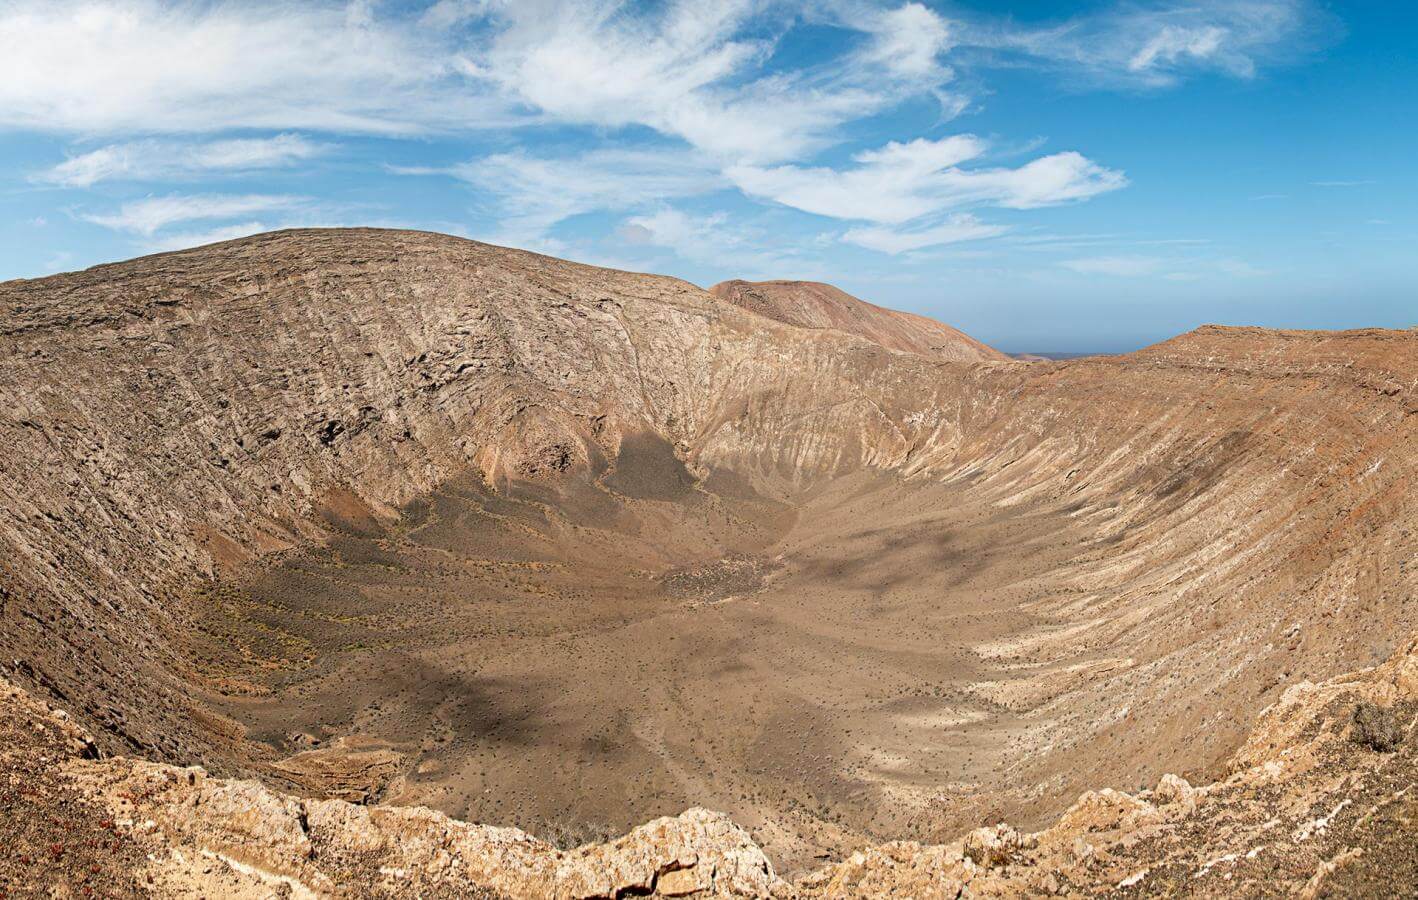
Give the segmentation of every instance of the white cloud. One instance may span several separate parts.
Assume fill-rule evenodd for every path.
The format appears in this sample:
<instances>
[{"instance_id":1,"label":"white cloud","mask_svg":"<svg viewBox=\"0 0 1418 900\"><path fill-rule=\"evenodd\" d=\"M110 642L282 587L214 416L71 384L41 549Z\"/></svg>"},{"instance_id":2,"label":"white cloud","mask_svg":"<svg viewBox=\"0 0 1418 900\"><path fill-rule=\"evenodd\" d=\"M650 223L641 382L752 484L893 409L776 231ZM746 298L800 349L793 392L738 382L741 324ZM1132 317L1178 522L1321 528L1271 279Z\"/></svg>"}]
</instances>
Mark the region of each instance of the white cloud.
<instances>
[{"instance_id":1,"label":"white cloud","mask_svg":"<svg viewBox=\"0 0 1418 900\"><path fill-rule=\"evenodd\" d=\"M774 46L771 35L749 27L763 11L763 3L741 0L711 3L685 0L651 7L653 14L638 17L627 14L621 2L590 0L557 8L553 14L541 3L512 3L499 9L501 27L485 52L471 57L476 69L507 94L557 120L615 128L643 125L721 158L764 161L791 158L824 143L832 130L846 121L883 109L912 91L880 78L856 77L853 69L760 73Z\"/></svg>"},{"instance_id":2,"label":"white cloud","mask_svg":"<svg viewBox=\"0 0 1418 900\"><path fill-rule=\"evenodd\" d=\"M741 165L729 168L726 173L743 192L816 214L837 218L856 219L887 223L901 223L929 213L947 202L943 181L950 179L955 165L981 155L985 148L984 143L970 134L933 141L919 139L903 144L894 142L876 150L860 153L854 159L860 165L847 171L789 166L767 168Z\"/></svg>"},{"instance_id":3,"label":"white cloud","mask_svg":"<svg viewBox=\"0 0 1418 900\"><path fill-rule=\"evenodd\" d=\"M195 143L150 140L109 145L71 158L35 176L33 180L68 187L86 187L101 181L119 179L145 181L189 177L219 172L243 172L287 166L325 153L326 146L295 134L281 134L267 138L244 138Z\"/></svg>"},{"instance_id":4,"label":"white cloud","mask_svg":"<svg viewBox=\"0 0 1418 900\"><path fill-rule=\"evenodd\" d=\"M310 141L296 134L281 134L270 138L254 139L236 139L212 142L191 149L187 156L186 164L192 168L202 170L242 170L280 166L311 158L325 151L325 146Z\"/></svg>"},{"instance_id":5,"label":"white cloud","mask_svg":"<svg viewBox=\"0 0 1418 900\"><path fill-rule=\"evenodd\" d=\"M946 91L962 28L918 0L826 0L784 5L776 0L671 0L648 4L617 0L423 0L411 7L368 0L236 3L178 0L0 0L0 127L109 139L35 176L39 182L82 188L110 180L169 181L295 165L328 147L294 131L407 135L538 125L557 126L573 148L585 146L589 132L604 150L555 154L516 149L450 167L385 167L394 174L451 175L474 185L498 224L490 239L555 252L562 247L548 232L570 217L597 211L652 215L674 201L733 186L754 198L859 223L841 238L891 254L1004 232L964 212L975 205L1027 209L1085 199L1126 185L1124 176L1073 152L1049 155L1015 167L971 166L987 147L974 135L887 143L836 169L811 165L813 155L846 139L848 126L914 98L936 97L945 116L963 111L969 98ZM154 197L85 219L151 238L184 221L255 221L299 202L295 197L210 195ZM1117 66L1161 71L1205 55L1224 58L1243 27L1182 18L1149 20ZM786 61L784 36L804 23L842 29L848 38L806 64ZM1223 28L1215 49L1191 32L1165 30ZM511 146L529 146L520 131Z\"/></svg>"},{"instance_id":6,"label":"white cloud","mask_svg":"<svg viewBox=\"0 0 1418 900\"><path fill-rule=\"evenodd\" d=\"M800 277L825 274L812 260L818 254L805 252L818 249L818 238L788 239L760 228L736 223L723 211L700 215L693 215L669 206L663 206L652 211L627 218L617 230L617 235L624 243L634 246L652 246L666 248L682 259L709 266L720 272L731 272L738 277L785 277L785 272Z\"/></svg>"},{"instance_id":7,"label":"white cloud","mask_svg":"<svg viewBox=\"0 0 1418 900\"><path fill-rule=\"evenodd\" d=\"M515 4L502 11L508 27L497 35L487 55L489 74L517 96L563 119L609 125L641 124L648 118L672 118L676 106L716 82L734 74L766 48L760 45L731 39L751 10L744 3L674 4L665 10L659 28L634 17L617 15L617 3L591 2L567 7L552 17L543 3Z\"/></svg>"},{"instance_id":8,"label":"white cloud","mask_svg":"<svg viewBox=\"0 0 1418 900\"><path fill-rule=\"evenodd\" d=\"M901 230L880 226L856 228L848 231L842 239L847 242L894 255L927 247L995 237L1008 232L1008 227L985 223L968 214L955 214L939 225L917 230Z\"/></svg>"},{"instance_id":9,"label":"white cloud","mask_svg":"<svg viewBox=\"0 0 1418 900\"><path fill-rule=\"evenodd\" d=\"M186 249L213 243L236 239L272 229L261 221L250 221L243 223L227 225L204 231L174 233L145 243L146 248L152 252L161 252Z\"/></svg>"},{"instance_id":10,"label":"white cloud","mask_svg":"<svg viewBox=\"0 0 1418 900\"><path fill-rule=\"evenodd\" d=\"M897 169L911 174L935 171L962 163L978 157L988 148L985 142L973 135L966 134L953 136L935 141L917 139L906 143L892 142L880 148L859 153L853 159L876 169Z\"/></svg>"},{"instance_id":11,"label":"white cloud","mask_svg":"<svg viewBox=\"0 0 1418 900\"><path fill-rule=\"evenodd\" d=\"M996 21L976 21L958 37L959 42L1010 58L1019 56L1032 63L1073 73L1093 82L1160 87L1172 85L1194 70L1215 70L1240 78L1252 78L1260 65L1283 62L1319 42L1327 31L1329 17L1312 0L1212 0L1208 2L1116 6L1112 11L1078 16L1049 26L1022 28Z\"/></svg>"},{"instance_id":12,"label":"white cloud","mask_svg":"<svg viewBox=\"0 0 1418 900\"><path fill-rule=\"evenodd\" d=\"M383 170L391 174L409 176L443 176L455 174L452 168L440 166L414 166L391 164L386 163L382 166Z\"/></svg>"},{"instance_id":13,"label":"white cloud","mask_svg":"<svg viewBox=\"0 0 1418 900\"><path fill-rule=\"evenodd\" d=\"M600 150L573 157L554 158L533 156L521 151L495 154L443 169L423 167L391 168L397 174L452 176L473 185L490 196L500 217L498 230L487 240L528 248L554 249L556 245L545 241L547 228L573 216L600 210L624 210L646 207L673 199L697 195L725 186L722 178L708 162L693 151L664 149L656 150Z\"/></svg>"},{"instance_id":14,"label":"white cloud","mask_svg":"<svg viewBox=\"0 0 1418 900\"><path fill-rule=\"evenodd\" d=\"M721 212L701 217L693 217L677 209L665 207L648 214L631 217L625 221L620 230L621 237L630 243L650 244L674 249L680 256L690 259L702 259L709 255L716 255L727 237L729 243L739 245L738 235L724 233L728 222L728 216Z\"/></svg>"},{"instance_id":15,"label":"white cloud","mask_svg":"<svg viewBox=\"0 0 1418 900\"><path fill-rule=\"evenodd\" d=\"M1299 28L1306 6L1302 0L1221 0L1203 5L1135 10L1027 32L996 25L963 28L918 2L899 4L861 0L823 0L798 7L761 0L673 0L658 4L631 4L622 0L437 0L412 11L370 1L289 4L266 0L238 4L159 0L0 0L0 126L83 134L203 132L244 128L404 134L557 122L615 128L646 126L730 162L765 164L797 159L836 140L841 126L915 96L937 95L946 114L958 113L969 101L940 89L952 72L942 61L962 43L1165 81L1183 63L1241 70ZM774 69L770 60L783 34L804 18L857 31L864 41L855 50L805 66Z\"/></svg>"},{"instance_id":16,"label":"white cloud","mask_svg":"<svg viewBox=\"0 0 1418 900\"><path fill-rule=\"evenodd\" d=\"M1374 180L1330 180L1328 181L1319 181L1311 182L1311 186L1329 188L1343 188L1364 186L1376 184Z\"/></svg>"},{"instance_id":17,"label":"white cloud","mask_svg":"<svg viewBox=\"0 0 1418 900\"><path fill-rule=\"evenodd\" d=\"M900 77L941 79L950 77L950 71L940 65L938 58L951 47L951 31L947 22L940 16L920 3L910 2L900 7L880 13L872 23L863 26L873 32L873 41L864 55L864 61L880 64Z\"/></svg>"},{"instance_id":18,"label":"white cloud","mask_svg":"<svg viewBox=\"0 0 1418 900\"><path fill-rule=\"evenodd\" d=\"M373 6L344 8L331 4L287 4L264 0L248 3L166 3L159 0L0 0L0 126L64 133L199 132L239 128L312 129L353 132L402 133L513 122L505 101L476 91L456 65L456 56L443 31L421 29L399 17L376 17Z\"/></svg>"},{"instance_id":19,"label":"white cloud","mask_svg":"<svg viewBox=\"0 0 1418 900\"><path fill-rule=\"evenodd\" d=\"M1102 275L1118 277L1138 277L1156 274L1165 262L1160 259L1151 257L1131 256L1103 256L1062 261L1059 265L1076 273L1088 275Z\"/></svg>"},{"instance_id":20,"label":"white cloud","mask_svg":"<svg viewBox=\"0 0 1418 900\"><path fill-rule=\"evenodd\" d=\"M109 214L84 214L80 218L108 228L150 236L166 226L183 222L232 218L265 211L293 209L305 201L300 197L277 195L176 195L161 197L155 197L124 204L117 212Z\"/></svg>"},{"instance_id":21,"label":"white cloud","mask_svg":"<svg viewBox=\"0 0 1418 900\"><path fill-rule=\"evenodd\" d=\"M1075 259L1059 262L1060 266L1080 274L1128 278L1156 276L1170 281L1187 282L1222 276L1233 278L1254 278L1269 275L1269 271L1240 260L1228 259L1185 257L1164 258L1144 256L1117 255Z\"/></svg>"},{"instance_id":22,"label":"white cloud","mask_svg":"<svg viewBox=\"0 0 1418 900\"><path fill-rule=\"evenodd\" d=\"M1166 25L1154 36L1128 61L1127 68L1135 73L1155 68L1160 64L1172 64L1184 57L1191 57L1199 61L1206 60L1216 55L1224 45L1229 33L1226 29L1215 26L1208 26L1191 28ZM1243 61L1243 74L1253 74L1253 66L1248 59Z\"/></svg>"},{"instance_id":23,"label":"white cloud","mask_svg":"<svg viewBox=\"0 0 1418 900\"><path fill-rule=\"evenodd\" d=\"M999 206L1018 209L1031 209L1080 200L1125 187L1129 183L1122 172L1102 167L1076 152L1069 151L1039 158L1017 169L997 169L972 174L982 191L993 191L1000 197Z\"/></svg>"},{"instance_id":24,"label":"white cloud","mask_svg":"<svg viewBox=\"0 0 1418 900\"><path fill-rule=\"evenodd\" d=\"M853 168L733 166L725 172L744 193L818 215L877 224L850 229L841 239L883 253L897 254L932 246L1004 235L1008 227L983 222L960 208L981 205L1024 210L1082 200L1127 185L1123 173L1103 168L1077 153L1067 152L1041 157L1016 168L961 168L961 164L980 158L988 146L974 135L958 135L934 141L919 139L906 143L895 142L855 155Z\"/></svg>"},{"instance_id":25,"label":"white cloud","mask_svg":"<svg viewBox=\"0 0 1418 900\"><path fill-rule=\"evenodd\" d=\"M1126 186L1127 180L1121 172L1104 168L1072 151L1039 158L1017 168L960 169L957 164L977 157L985 150L984 142L968 134L935 141L919 139L906 144L893 143L854 157L859 166L843 171L825 168L734 166L725 173L746 193L819 215L889 224L897 224L971 204L983 204L1020 209L1048 206L1087 198Z\"/></svg>"}]
</instances>

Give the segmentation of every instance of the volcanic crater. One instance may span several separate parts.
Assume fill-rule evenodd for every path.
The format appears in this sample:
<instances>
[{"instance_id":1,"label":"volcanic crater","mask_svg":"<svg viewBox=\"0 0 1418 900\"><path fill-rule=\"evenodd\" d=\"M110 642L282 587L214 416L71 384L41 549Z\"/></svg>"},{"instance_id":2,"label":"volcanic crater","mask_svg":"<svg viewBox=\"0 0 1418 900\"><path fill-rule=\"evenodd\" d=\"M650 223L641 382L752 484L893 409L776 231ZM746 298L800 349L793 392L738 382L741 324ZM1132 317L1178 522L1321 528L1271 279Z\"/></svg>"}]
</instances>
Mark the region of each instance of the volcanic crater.
<instances>
[{"instance_id":1,"label":"volcanic crater","mask_svg":"<svg viewBox=\"0 0 1418 900\"><path fill-rule=\"evenodd\" d=\"M601 843L652 819L700 806L726 813L788 878L890 840L942 845L985 823L1045 828L1088 789L1149 790L1167 772L1197 783L1225 779L1258 716L1296 685L1383 663L1418 631L1415 497L1418 331L1301 332L1207 326L1130 355L1021 363L933 322L926 326L820 285L733 282L709 292L673 278L624 273L428 233L353 229L287 231L0 287L0 664L8 681L66 710L92 737L95 751L255 780L281 795L438 810L460 820L519 828L565 848Z\"/></svg>"}]
</instances>

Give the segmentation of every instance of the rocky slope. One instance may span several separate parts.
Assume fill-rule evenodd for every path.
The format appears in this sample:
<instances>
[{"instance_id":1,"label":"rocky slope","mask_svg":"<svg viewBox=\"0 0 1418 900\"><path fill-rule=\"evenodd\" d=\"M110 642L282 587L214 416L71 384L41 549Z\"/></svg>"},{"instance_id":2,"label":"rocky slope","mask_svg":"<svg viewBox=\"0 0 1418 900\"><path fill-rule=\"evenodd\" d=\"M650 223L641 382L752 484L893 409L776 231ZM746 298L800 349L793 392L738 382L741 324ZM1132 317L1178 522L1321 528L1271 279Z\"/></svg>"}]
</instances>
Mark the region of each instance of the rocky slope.
<instances>
[{"instance_id":1,"label":"rocky slope","mask_svg":"<svg viewBox=\"0 0 1418 900\"><path fill-rule=\"evenodd\" d=\"M774 281L754 282L732 280L719 283L708 289L713 295L771 319L804 328L822 329L828 328L859 336L889 349L953 361L1005 360L1006 355L947 325L926 317L881 307L859 299L828 284L800 281Z\"/></svg>"},{"instance_id":2,"label":"rocky slope","mask_svg":"<svg viewBox=\"0 0 1418 900\"><path fill-rule=\"evenodd\" d=\"M214 779L202 770L119 758L97 759L92 739L65 714L0 681L0 807L13 829L0 868L0 889L10 893L257 897L371 896L618 897L626 895L748 897L1013 897L1115 893L1128 896L1412 897L1418 886L1418 642L1411 642L1383 665L1318 684L1299 683L1263 713L1224 780L1196 787L1170 773L1140 795L1104 790L1083 795L1050 828L1024 834L1005 824L979 827L954 844L934 846L900 842L866 849L791 882L779 877L761 850L724 815L697 809L647 824L611 842L561 850L516 829L464 824L426 809L374 807L282 796L252 782Z\"/></svg>"},{"instance_id":3,"label":"rocky slope","mask_svg":"<svg viewBox=\"0 0 1418 900\"><path fill-rule=\"evenodd\" d=\"M1171 771L1199 783L1225 777L1255 715L1312 682L1398 656L1368 682L1404 667L1415 628L1418 332L1327 333L1207 327L1132 355L1056 363L950 362L840 331L781 324L676 280L604 270L437 235L348 229L284 232L0 287L0 668L17 689L64 708L100 752L133 758L42 769L40 795L77 814L86 854L123 818L156 822L179 865L277 873L310 890L379 879L424 862L381 857L412 820L525 860L536 881L477 882L497 891L550 890L581 856L508 833L509 850L431 813L374 812L360 857L287 843L304 863L223 861L195 824L110 810L111 796L162 797L182 765L262 781L263 789L196 775L170 800L185 810L230 811L258 830L270 811L350 797L429 805L490 824L535 824L547 807L574 807L613 829L696 805L725 809L804 891L874 890L888 863L946 888L963 877L953 852L892 844L857 859L851 852L909 835L928 848L1001 818L1039 829L1086 789L1135 789ZM633 887L698 865L656 843L706 835L733 891L778 884L745 834L718 817L697 812L638 833L631 862L602 847L585 858ZM1358 789L1382 756L1336 741L1327 798ZM1163 815L1167 860L1215 846L1202 818L1184 827ZM9 802L34 813L22 767L59 751L16 742ZM121 842L86 866L122 881L144 853ZM1269 803L1264 782L1243 780L1205 794L1222 803ZM1342 709L1286 742L1296 747L1349 727ZM50 813L5 817L44 850ZM1029 852L1043 871L1069 868L1043 837ZM1144 840L1128 863L1171 872ZM1370 819L1344 834L1378 848ZM804 881L823 855L849 862ZM300 716L335 709L315 732ZM1378 688L1385 710L1409 696ZM1315 862L1301 853L1287 879Z\"/></svg>"}]
</instances>

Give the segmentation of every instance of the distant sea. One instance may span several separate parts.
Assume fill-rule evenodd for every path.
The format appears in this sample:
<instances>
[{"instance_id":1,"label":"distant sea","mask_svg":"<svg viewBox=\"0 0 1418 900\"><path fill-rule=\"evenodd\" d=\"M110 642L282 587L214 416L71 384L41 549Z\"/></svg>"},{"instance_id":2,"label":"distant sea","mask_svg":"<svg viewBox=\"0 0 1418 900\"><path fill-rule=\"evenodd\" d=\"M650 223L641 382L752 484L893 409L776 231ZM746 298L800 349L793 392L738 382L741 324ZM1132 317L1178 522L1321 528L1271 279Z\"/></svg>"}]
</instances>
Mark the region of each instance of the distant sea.
<instances>
[{"instance_id":1,"label":"distant sea","mask_svg":"<svg viewBox=\"0 0 1418 900\"><path fill-rule=\"evenodd\" d=\"M1066 352L1033 351L1029 352L1008 354L1015 358L1027 359L1040 357L1050 360L1063 360L1095 356L1119 355L1115 353L1097 352Z\"/></svg>"}]
</instances>

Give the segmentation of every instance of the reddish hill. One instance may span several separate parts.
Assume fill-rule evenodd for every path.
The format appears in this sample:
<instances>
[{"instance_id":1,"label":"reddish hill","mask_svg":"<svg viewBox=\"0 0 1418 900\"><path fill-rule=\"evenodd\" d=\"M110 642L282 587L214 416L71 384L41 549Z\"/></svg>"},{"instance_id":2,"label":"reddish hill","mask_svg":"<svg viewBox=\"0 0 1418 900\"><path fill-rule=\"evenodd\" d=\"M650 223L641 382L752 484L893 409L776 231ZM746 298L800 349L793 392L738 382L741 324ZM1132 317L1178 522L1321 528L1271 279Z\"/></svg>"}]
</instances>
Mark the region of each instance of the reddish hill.
<instances>
[{"instance_id":1,"label":"reddish hill","mask_svg":"<svg viewBox=\"0 0 1418 900\"><path fill-rule=\"evenodd\" d=\"M712 294L751 311L775 320L800 327L818 329L831 328L871 340L889 349L949 360L970 361L1008 359L1006 355L950 326L926 317L881 307L855 297L831 285L814 282L781 280L758 282L732 280L719 283L709 290Z\"/></svg>"}]
</instances>

